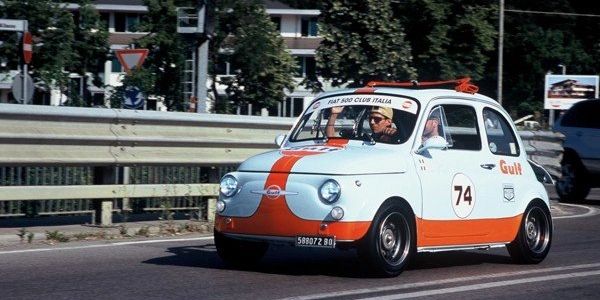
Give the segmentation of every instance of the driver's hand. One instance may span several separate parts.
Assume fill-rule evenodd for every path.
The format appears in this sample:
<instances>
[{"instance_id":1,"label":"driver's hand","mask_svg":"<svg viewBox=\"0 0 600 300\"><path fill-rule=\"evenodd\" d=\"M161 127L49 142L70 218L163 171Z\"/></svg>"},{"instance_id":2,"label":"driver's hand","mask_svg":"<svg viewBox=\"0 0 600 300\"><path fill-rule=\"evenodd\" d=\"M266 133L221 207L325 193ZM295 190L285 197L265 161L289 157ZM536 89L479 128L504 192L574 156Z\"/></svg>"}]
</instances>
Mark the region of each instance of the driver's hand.
<instances>
[{"instance_id":1,"label":"driver's hand","mask_svg":"<svg viewBox=\"0 0 600 300\"><path fill-rule=\"evenodd\" d=\"M332 107L331 109L331 113L334 114L338 114L342 112L344 108L343 106L339 106L337 107Z\"/></svg>"},{"instance_id":2,"label":"driver's hand","mask_svg":"<svg viewBox=\"0 0 600 300\"><path fill-rule=\"evenodd\" d=\"M395 134L396 134L397 130L398 129L394 128L389 127L387 128L386 128L381 132L385 135L391 136Z\"/></svg>"}]
</instances>

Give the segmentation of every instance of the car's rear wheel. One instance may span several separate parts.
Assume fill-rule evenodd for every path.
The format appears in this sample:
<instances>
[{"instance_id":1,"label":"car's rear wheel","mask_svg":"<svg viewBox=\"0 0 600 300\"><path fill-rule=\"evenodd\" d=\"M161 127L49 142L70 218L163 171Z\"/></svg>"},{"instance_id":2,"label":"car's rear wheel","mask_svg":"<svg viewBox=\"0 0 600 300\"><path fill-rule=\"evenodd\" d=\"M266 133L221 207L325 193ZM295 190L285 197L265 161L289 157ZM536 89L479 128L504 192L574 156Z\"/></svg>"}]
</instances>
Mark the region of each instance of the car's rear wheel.
<instances>
[{"instance_id":1,"label":"car's rear wheel","mask_svg":"<svg viewBox=\"0 0 600 300\"><path fill-rule=\"evenodd\" d=\"M556 186L556 190L561 202L574 202L584 200L590 192L590 186L587 178L585 169L578 158L573 155L566 155L561 162L561 176L557 181Z\"/></svg>"},{"instance_id":2,"label":"car's rear wheel","mask_svg":"<svg viewBox=\"0 0 600 300\"><path fill-rule=\"evenodd\" d=\"M376 215L372 224L367 234L363 240L359 248L359 256L361 260L365 265L374 275L381 276L396 276L400 274L409 262L416 251L416 239L414 213L405 205L393 202L386 202L380 209Z\"/></svg>"},{"instance_id":3,"label":"car's rear wheel","mask_svg":"<svg viewBox=\"0 0 600 300\"><path fill-rule=\"evenodd\" d=\"M536 200L528 206L523 216L516 239L507 246L509 253L515 262L526 264L536 264L542 261L547 255L550 249L552 238L552 221L549 209L541 201Z\"/></svg>"},{"instance_id":4,"label":"car's rear wheel","mask_svg":"<svg viewBox=\"0 0 600 300\"><path fill-rule=\"evenodd\" d=\"M228 237L215 230L214 233L214 240L218 256L227 263L236 266L249 266L257 263L264 255L268 249L268 243L240 240Z\"/></svg>"}]
</instances>

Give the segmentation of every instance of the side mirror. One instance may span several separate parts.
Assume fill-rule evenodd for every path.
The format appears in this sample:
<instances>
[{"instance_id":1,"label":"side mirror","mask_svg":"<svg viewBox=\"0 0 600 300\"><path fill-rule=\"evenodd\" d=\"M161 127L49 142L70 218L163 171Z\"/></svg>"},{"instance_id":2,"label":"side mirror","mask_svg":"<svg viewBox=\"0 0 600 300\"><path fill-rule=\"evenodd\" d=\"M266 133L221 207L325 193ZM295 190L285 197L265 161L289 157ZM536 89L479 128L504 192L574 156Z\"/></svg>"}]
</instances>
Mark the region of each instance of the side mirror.
<instances>
[{"instance_id":1,"label":"side mirror","mask_svg":"<svg viewBox=\"0 0 600 300\"><path fill-rule=\"evenodd\" d=\"M417 154L421 154L430 149L447 149L449 145L447 141L441 136L435 136L427 139L419 148L416 152Z\"/></svg>"},{"instance_id":2,"label":"side mirror","mask_svg":"<svg viewBox=\"0 0 600 300\"><path fill-rule=\"evenodd\" d=\"M281 134L277 136L276 136L275 140L275 144L279 147L282 145L287 136L286 134Z\"/></svg>"}]
</instances>

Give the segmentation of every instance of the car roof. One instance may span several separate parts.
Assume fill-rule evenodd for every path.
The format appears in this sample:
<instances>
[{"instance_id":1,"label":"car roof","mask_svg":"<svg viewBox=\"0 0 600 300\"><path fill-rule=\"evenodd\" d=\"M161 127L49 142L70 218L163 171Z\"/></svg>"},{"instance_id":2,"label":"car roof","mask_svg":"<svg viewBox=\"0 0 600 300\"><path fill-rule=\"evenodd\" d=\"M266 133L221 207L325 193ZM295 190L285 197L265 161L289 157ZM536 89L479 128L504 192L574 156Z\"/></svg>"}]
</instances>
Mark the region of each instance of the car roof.
<instances>
[{"instance_id":1,"label":"car roof","mask_svg":"<svg viewBox=\"0 0 600 300\"><path fill-rule=\"evenodd\" d=\"M389 87L374 87L369 90L362 88L344 89L331 92L327 92L320 94L316 97L315 101L322 98L332 96L346 94L384 94L408 97L418 100L421 103L422 107L426 107L430 101L440 97L447 98L458 98L478 101L498 108L502 108L495 100L487 96L477 93L472 94L449 89L438 89L432 88L420 89Z\"/></svg>"}]
</instances>

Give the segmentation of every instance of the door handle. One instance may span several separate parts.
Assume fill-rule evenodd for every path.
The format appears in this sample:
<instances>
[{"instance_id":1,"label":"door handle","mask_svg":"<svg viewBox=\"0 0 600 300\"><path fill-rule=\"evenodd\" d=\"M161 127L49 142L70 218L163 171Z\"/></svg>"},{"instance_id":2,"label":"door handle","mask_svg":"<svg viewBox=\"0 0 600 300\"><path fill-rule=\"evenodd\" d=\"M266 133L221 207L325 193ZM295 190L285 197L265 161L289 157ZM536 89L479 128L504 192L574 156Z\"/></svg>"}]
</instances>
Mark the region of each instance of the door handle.
<instances>
[{"instance_id":1,"label":"door handle","mask_svg":"<svg viewBox=\"0 0 600 300\"><path fill-rule=\"evenodd\" d=\"M485 169L492 170L495 166L495 164L481 164L480 166Z\"/></svg>"}]
</instances>

